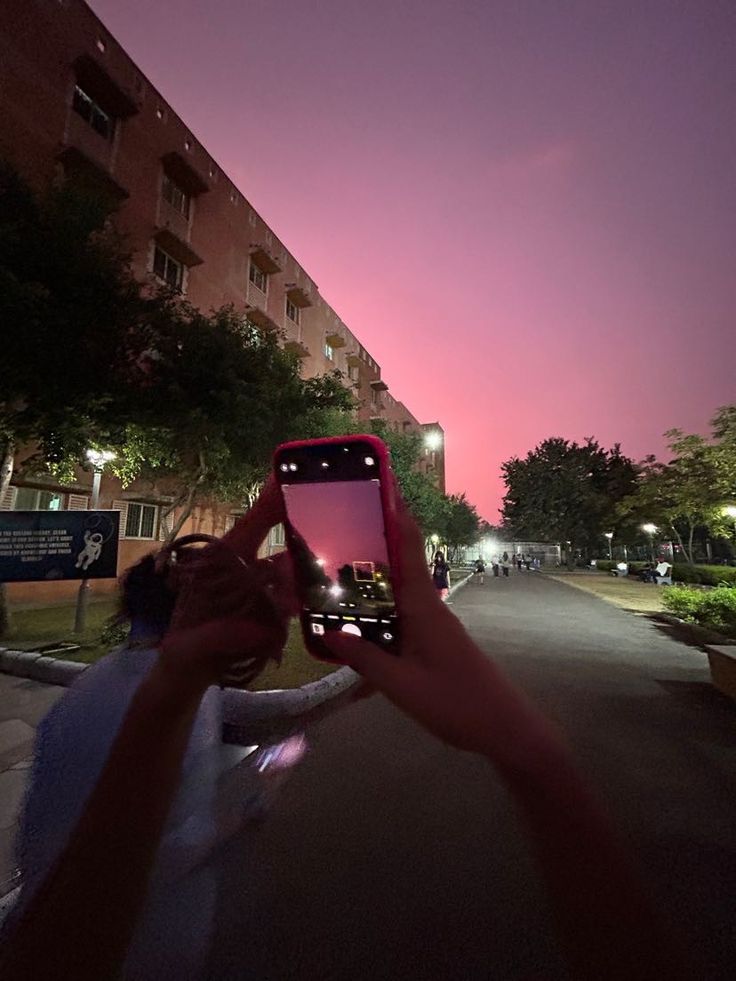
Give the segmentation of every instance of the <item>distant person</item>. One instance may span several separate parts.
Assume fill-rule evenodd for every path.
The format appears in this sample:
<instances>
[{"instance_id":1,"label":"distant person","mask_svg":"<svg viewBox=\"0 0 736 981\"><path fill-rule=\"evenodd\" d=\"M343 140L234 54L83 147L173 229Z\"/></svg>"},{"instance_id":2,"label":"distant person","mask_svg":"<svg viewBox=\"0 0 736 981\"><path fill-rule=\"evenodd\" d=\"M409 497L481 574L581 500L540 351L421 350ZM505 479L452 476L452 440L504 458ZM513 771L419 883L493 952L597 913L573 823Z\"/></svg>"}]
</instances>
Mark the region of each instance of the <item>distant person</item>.
<instances>
[{"instance_id":1,"label":"distant person","mask_svg":"<svg viewBox=\"0 0 736 981\"><path fill-rule=\"evenodd\" d=\"M509 577L509 568L510 570L508 553L504 552L501 565L502 571L504 577Z\"/></svg>"},{"instance_id":2,"label":"distant person","mask_svg":"<svg viewBox=\"0 0 736 981\"><path fill-rule=\"evenodd\" d=\"M440 595L441 599L446 600L449 595L450 584L449 565L446 560L443 552L437 551L434 557L432 567L432 579L435 587Z\"/></svg>"},{"instance_id":3,"label":"distant person","mask_svg":"<svg viewBox=\"0 0 736 981\"><path fill-rule=\"evenodd\" d=\"M492 560L492 569L494 577L498 577L500 572L500 556L495 556Z\"/></svg>"},{"instance_id":4,"label":"distant person","mask_svg":"<svg viewBox=\"0 0 736 981\"><path fill-rule=\"evenodd\" d=\"M476 561L473 576L478 577L478 581L480 585L484 585L484 581L485 571L486 567L484 562L480 556Z\"/></svg>"}]
</instances>

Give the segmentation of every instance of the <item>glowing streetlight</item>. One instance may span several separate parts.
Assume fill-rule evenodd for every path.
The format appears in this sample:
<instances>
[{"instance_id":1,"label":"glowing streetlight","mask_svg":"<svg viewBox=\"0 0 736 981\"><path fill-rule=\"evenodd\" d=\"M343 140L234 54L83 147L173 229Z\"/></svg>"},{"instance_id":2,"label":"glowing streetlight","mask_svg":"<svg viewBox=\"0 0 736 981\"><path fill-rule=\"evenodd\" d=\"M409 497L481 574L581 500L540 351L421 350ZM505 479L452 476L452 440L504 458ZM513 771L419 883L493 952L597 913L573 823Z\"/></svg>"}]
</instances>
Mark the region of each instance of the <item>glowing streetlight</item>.
<instances>
[{"instance_id":1,"label":"glowing streetlight","mask_svg":"<svg viewBox=\"0 0 736 981\"><path fill-rule=\"evenodd\" d=\"M437 431L429 431L425 437L425 446L432 451L438 451L442 446L442 442L443 442L441 433Z\"/></svg>"},{"instance_id":2,"label":"glowing streetlight","mask_svg":"<svg viewBox=\"0 0 736 981\"><path fill-rule=\"evenodd\" d=\"M613 532L607 532L603 534L608 539L609 560L612 560L612 544Z\"/></svg>"},{"instance_id":3,"label":"glowing streetlight","mask_svg":"<svg viewBox=\"0 0 736 981\"><path fill-rule=\"evenodd\" d=\"M654 556L653 539L658 530L658 526L652 523L646 523L641 526L642 529L649 538L650 550L650 557L653 562L654 560Z\"/></svg>"},{"instance_id":4,"label":"glowing streetlight","mask_svg":"<svg viewBox=\"0 0 736 981\"><path fill-rule=\"evenodd\" d=\"M438 534L434 533L430 536L430 541L435 545L439 544L440 539Z\"/></svg>"}]
</instances>

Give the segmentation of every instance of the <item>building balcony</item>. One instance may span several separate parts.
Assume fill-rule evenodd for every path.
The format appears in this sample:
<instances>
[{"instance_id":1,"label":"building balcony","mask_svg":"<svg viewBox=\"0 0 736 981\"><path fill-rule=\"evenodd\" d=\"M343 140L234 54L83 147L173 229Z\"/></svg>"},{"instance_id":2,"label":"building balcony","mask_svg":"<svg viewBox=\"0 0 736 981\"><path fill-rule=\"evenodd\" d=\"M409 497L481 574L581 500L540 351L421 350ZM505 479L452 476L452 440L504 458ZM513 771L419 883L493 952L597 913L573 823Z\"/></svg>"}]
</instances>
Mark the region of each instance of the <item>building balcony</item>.
<instances>
[{"instance_id":1,"label":"building balcony","mask_svg":"<svg viewBox=\"0 0 736 981\"><path fill-rule=\"evenodd\" d=\"M108 163L102 163L106 154L93 152L92 156L88 155L80 145L67 145L62 148L56 157L62 165L66 178L77 182L93 191L111 199L117 203L129 197L127 189L117 182L108 169ZM90 130L90 135L110 147L102 137ZM84 121L79 119L81 125L89 129ZM86 145L84 140L79 142Z\"/></svg>"},{"instance_id":2,"label":"building balcony","mask_svg":"<svg viewBox=\"0 0 736 981\"><path fill-rule=\"evenodd\" d=\"M191 235L191 225L189 219L174 207L166 199L161 199L159 203L159 219L158 223L160 228L169 230L178 238L188 243Z\"/></svg>"},{"instance_id":3,"label":"building balcony","mask_svg":"<svg viewBox=\"0 0 736 981\"><path fill-rule=\"evenodd\" d=\"M377 393L382 392L388 391L388 385L381 378L375 379L370 382L370 386L373 391Z\"/></svg>"},{"instance_id":4,"label":"building balcony","mask_svg":"<svg viewBox=\"0 0 736 981\"><path fill-rule=\"evenodd\" d=\"M249 321L263 330L279 333L281 329L277 323L262 309L257 306L248 306L246 309L246 316Z\"/></svg>"},{"instance_id":5,"label":"building balcony","mask_svg":"<svg viewBox=\"0 0 736 981\"><path fill-rule=\"evenodd\" d=\"M109 75L103 66L90 55L84 54L74 59L73 68L77 81L81 88L97 101L102 107L116 119L126 119L136 114L141 110L137 99Z\"/></svg>"},{"instance_id":6,"label":"building balcony","mask_svg":"<svg viewBox=\"0 0 736 981\"><path fill-rule=\"evenodd\" d=\"M306 346L303 341L293 339L287 341L284 345L284 349L288 352L294 355L301 360L309 356L310 354L309 350Z\"/></svg>"},{"instance_id":7,"label":"building balcony","mask_svg":"<svg viewBox=\"0 0 736 981\"><path fill-rule=\"evenodd\" d=\"M281 272L281 267L277 261L265 247L257 244L252 244L249 255L263 273L270 275Z\"/></svg>"},{"instance_id":8,"label":"building balcony","mask_svg":"<svg viewBox=\"0 0 736 981\"><path fill-rule=\"evenodd\" d=\"M63 141L65 150L70 149L76 150L80 154L94 167L98 168L104 174L110 174L114 158L114 141L106 138L92 128L88 122L71 108L68 115Z\"/></svg>"},{"instance_id":9,"label":"building balcony","mask_svg":"<svg viewBox=\"0 0 736 981\"><path fill-rule=\"evenodd\" d=\"M160 248L178 262L190 268L202 264L204 260L197 254L187 241L176 234L168 227L159 227L156 231L154 237Z\"/></svg>"},{"instance_id":10,"label":"building balcony","mask_svg":"<svg viewBox=\"0 0 736 981\"><path fill-rule=\"evenodd\" d=\"M289 301L299 308L304 308L312 306L312 300L308 293L301 287L294 284L287 284L286 295Z\"/></svg>"},{"instance_id":11,"label":"building balcony","mask_svg":"<svg viewBox=\"0 0 736 981\"><path fill-rule=\"evenodd\" d=\"M353 351L346 354L346 362L349 367L355 368L361 366L361 359L358 352Z\"/></svg>"},{"instance_id":12,"label":"building balcony","mask_svg":"<svg viewBox=\"0 0 736 981\"><path fill-rule=\"evenodd\" d=\"M196 197L210 190L210 186L202 174L198 171L190 160L177 151L170 151L162 156L161 160L164 171L171 180L191 197Z\"/></svg>"},{"instance_id":13,"label":"building balcony","mask_svg":"<svg viewBox=\"0 0 736 981\"><path fill-rule=\"evenodd\" d=\"M334 332L327 334L325 340L328 345L335 350L339 349L345 346L346 342L344 336L339 333Z\"/></svg>"}]
</instances>

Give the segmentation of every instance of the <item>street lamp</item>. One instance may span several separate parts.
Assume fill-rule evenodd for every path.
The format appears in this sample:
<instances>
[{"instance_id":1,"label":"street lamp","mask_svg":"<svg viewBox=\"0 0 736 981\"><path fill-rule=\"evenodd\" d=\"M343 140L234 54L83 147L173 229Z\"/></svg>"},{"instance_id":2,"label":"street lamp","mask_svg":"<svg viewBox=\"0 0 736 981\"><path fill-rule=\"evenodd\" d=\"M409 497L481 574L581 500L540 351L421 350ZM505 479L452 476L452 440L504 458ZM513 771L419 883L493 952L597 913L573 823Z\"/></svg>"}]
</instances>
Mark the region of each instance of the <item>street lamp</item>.
<instances>
[{"instance_id":1,"label":"street lamp","mask_svg":"<svg viewBox=\"0 0 736 981\"><path fill-rule=\"evenodd\" d=\"M88 449L86 453L87 460L93 466L93 482L91 500L91 510L96 510L98 506L101 480L105 465L115 459L115 454L111 451ZM84 631L86 624L86 618L89 595L89 581L86 577L80 583L77 598L75 616L74 633L80 633Z\"/></svg>"},{"instance_id":2,"label":"street lamp","mask_svg":"<svg viewBox=\"0 0 736 981\"><path fill-rule=\"evenodd\" d=\"M427 448L434 452L439 450L442 446L442 436L440 432L436 431L429 431L425 437L425 444Z\"/></svg>"},{"instance_id":3,"label":"street lamp","mask_svg":"<svg viewBox=\"0 0 736 981\"><path fill-rule=\"evenodd\" d=\"M652 523L646 523L641 526L646 535L649 537L650 549L650 556L652 561L654 561L654 556L653 539L658 530L658 526Z\"/></svg>"},{"instance_id":4,"label":"street lamp","mask_svg":"<svg viewBox=\"0 0 736 981\"><path fill-rule=\"evenodd\" d=\"M612 562L612 544L613 532L608 532L604 534L608 541L609 558Z\"/></svg>"}]
</instances>

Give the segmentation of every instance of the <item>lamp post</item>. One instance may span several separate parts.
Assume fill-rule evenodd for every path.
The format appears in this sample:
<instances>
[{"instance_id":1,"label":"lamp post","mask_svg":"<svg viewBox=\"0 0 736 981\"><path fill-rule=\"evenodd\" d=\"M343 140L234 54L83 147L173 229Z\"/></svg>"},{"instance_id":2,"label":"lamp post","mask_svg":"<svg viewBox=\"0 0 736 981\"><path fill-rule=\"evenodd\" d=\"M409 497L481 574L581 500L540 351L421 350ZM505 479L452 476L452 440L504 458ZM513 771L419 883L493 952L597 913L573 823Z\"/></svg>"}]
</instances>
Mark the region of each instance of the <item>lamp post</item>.
<instances>
[{"instance_id":1,"label":"lamp post","mask_svg":"<svg viewBox=\"0 0 736 981\"><path fill-rule=\"evenodd\" d=\"M609 560L612 561L612 544L613 532L608 532L604 534L608 541Z\"/></svg>"},{"instance_id":2,"label":"lamp post","mask_svg":"<svg viewBox=\"0 0 736 981\"><path fill-rule=\"evenodd\" d=\"M649 539L651 561L653 562L655 558L653 545L654 535L658 532L658 527L652 523L644 523L641 527Z\"/></svg>"},{"instance_id":3,"label":"lamp post","mask_svg":"<svg viewBox=\"0 0 736 981\"><path fill-rule=\"evenodd\" d=\"M89 449L86 454L87 459L93 468L93 480L90 511L98 508L101 479L105 465L115 458L115 454L109 451L104 451ZM80 583L77 598L75 614L74 633L82 633L85 628L90 586L89 581L86 577Z\"/></svg>"},{"instance_id":4,"label":"lamp post","mask_svg":"<svg viewBox=\"0 0 736 981\"><path fill-rule=\"evenodd\" d=\"M436 431L431 431L426 434L424 442L426 447L433 452L438 451L442 446L442 436L440 432Z\"/></svg>"}]
</instances>

